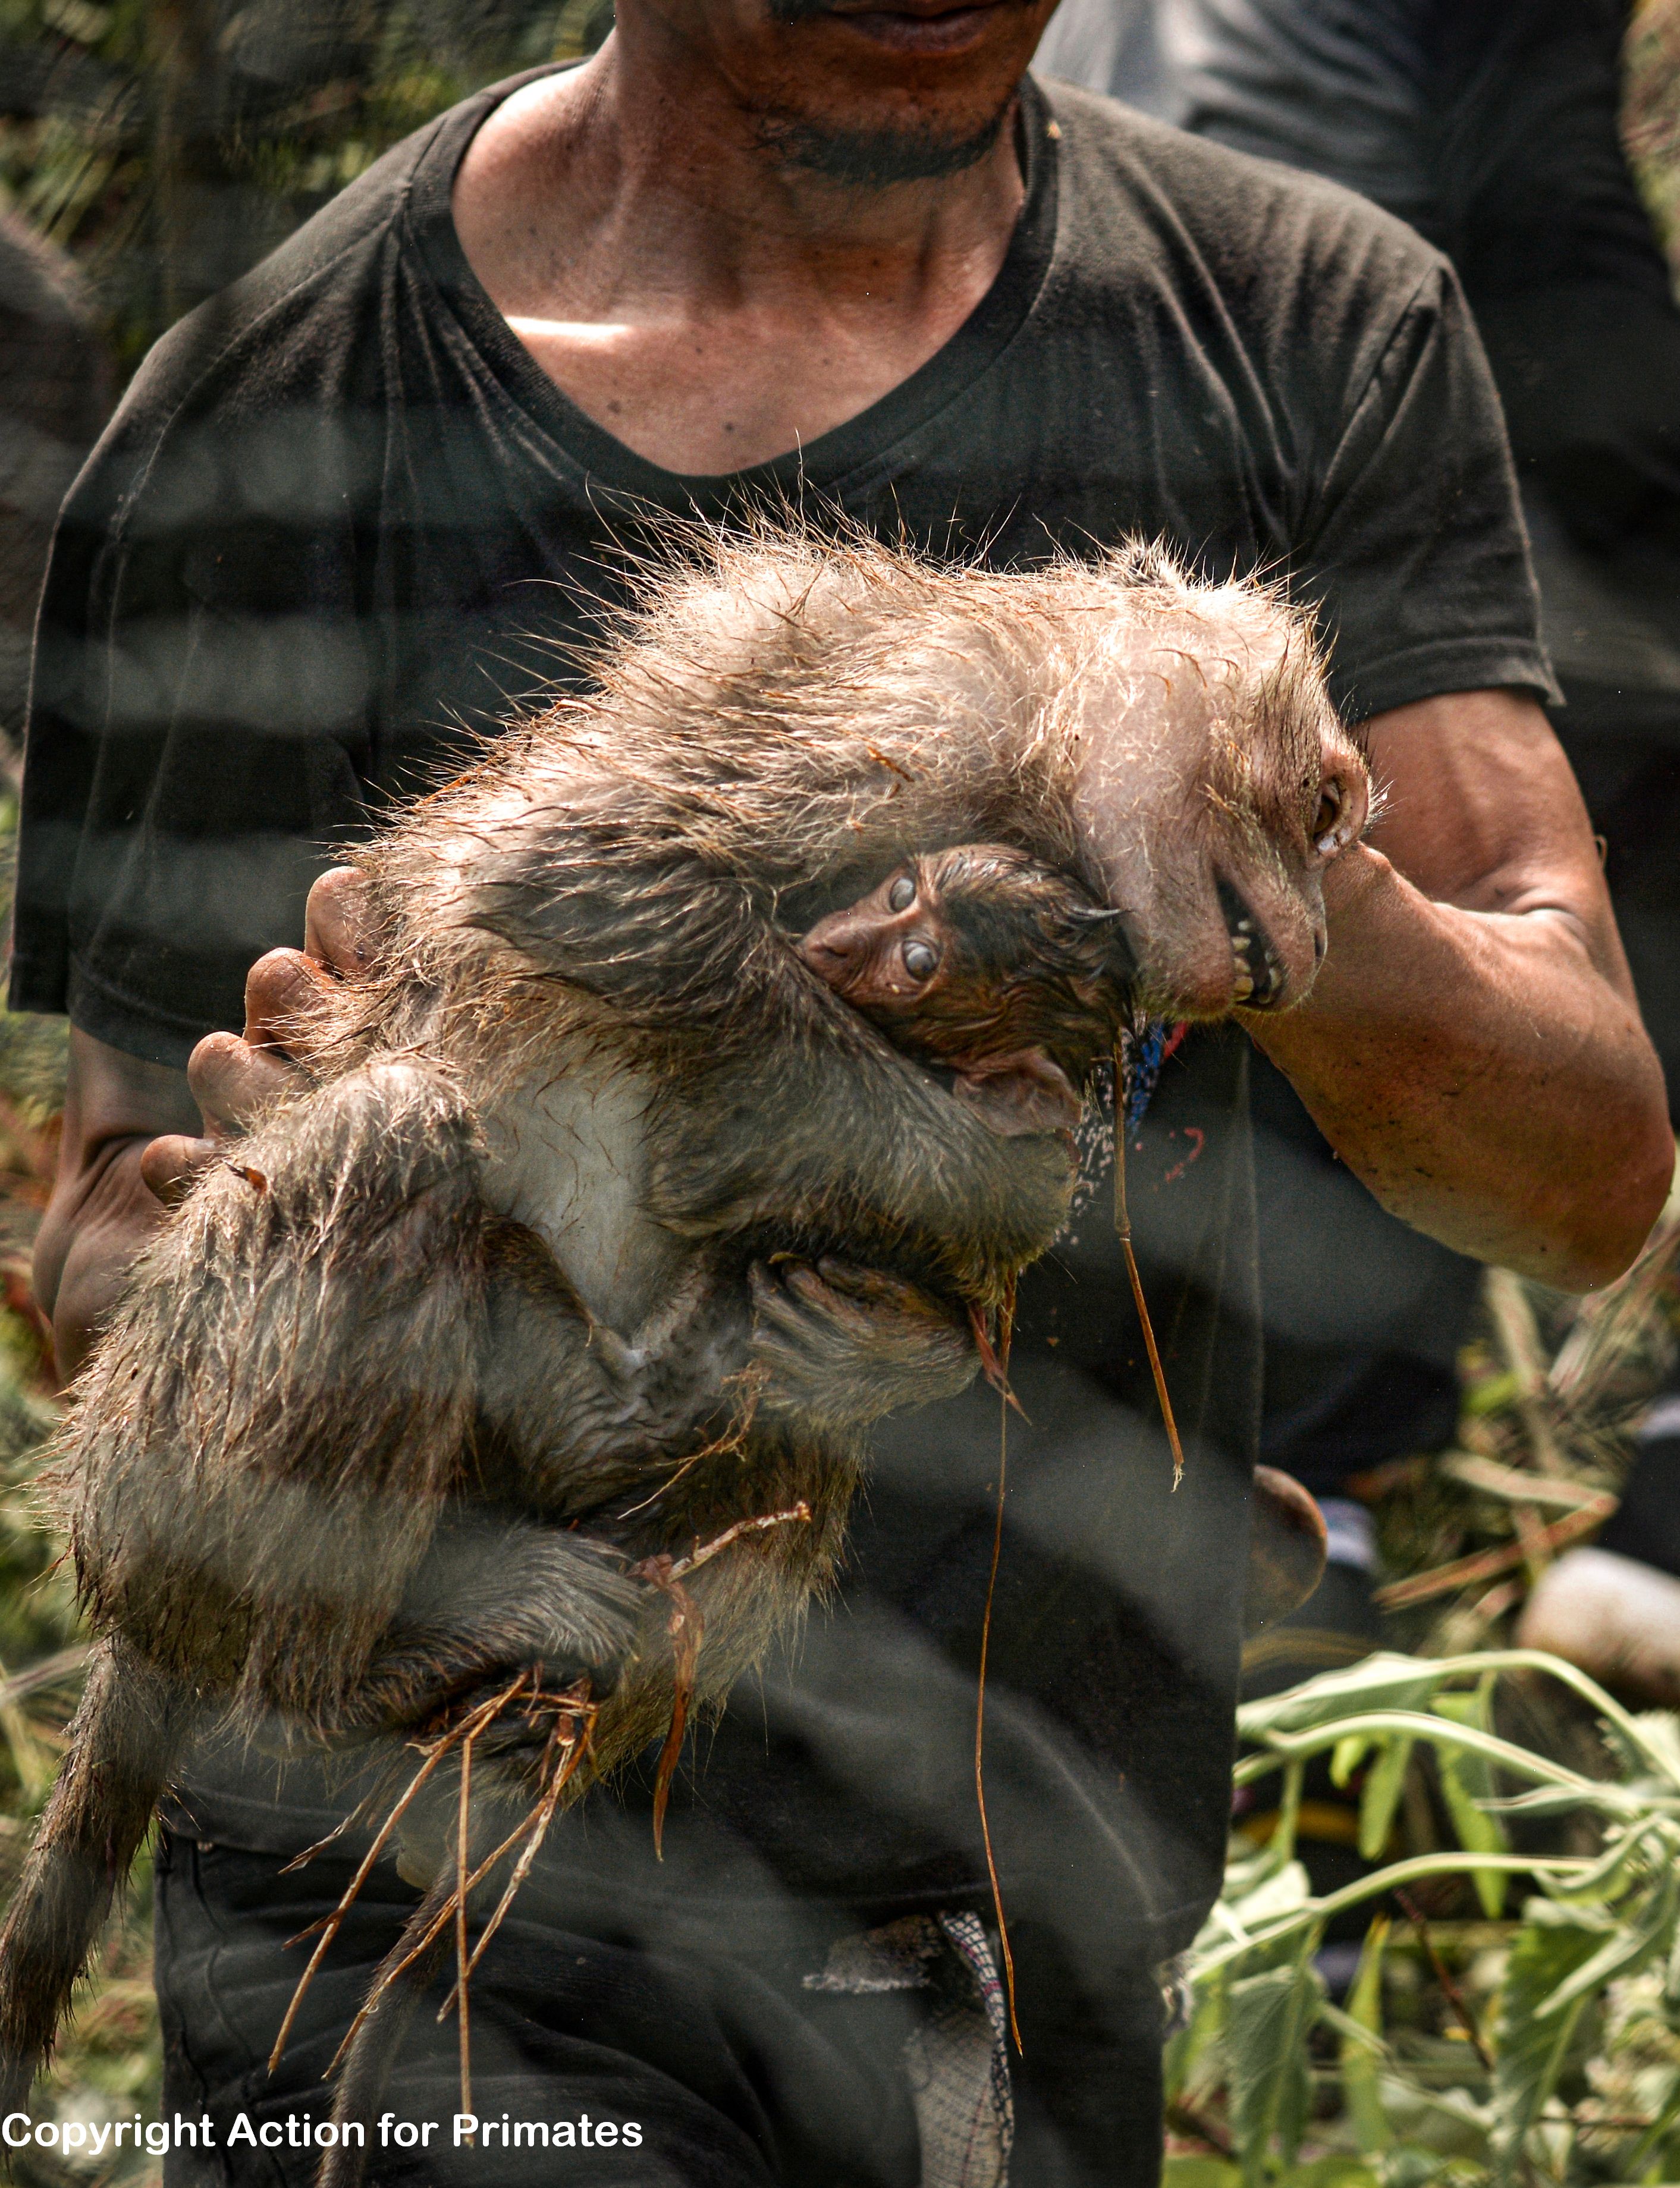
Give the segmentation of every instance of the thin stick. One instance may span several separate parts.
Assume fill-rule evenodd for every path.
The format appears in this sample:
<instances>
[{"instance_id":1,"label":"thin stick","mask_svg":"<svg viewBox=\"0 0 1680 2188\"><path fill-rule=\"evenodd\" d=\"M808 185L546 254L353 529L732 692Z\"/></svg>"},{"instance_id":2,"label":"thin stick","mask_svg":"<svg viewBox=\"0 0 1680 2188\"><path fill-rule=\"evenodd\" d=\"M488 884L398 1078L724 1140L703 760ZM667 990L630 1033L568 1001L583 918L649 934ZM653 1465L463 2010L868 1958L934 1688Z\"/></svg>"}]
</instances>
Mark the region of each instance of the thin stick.
<instances>
[{"instance_id":1,"label":"thin stick","mask_svg":"<svg viewBox=\"0 0 1680 2188\"><path fill-rule=\"evenodd\" d=\"M503 1844L487 1869L521 1837L531 1833L498 1905L484 1927L465 1971L470 1979L533 1864L564 1790L588 1751L587 1739L581 1735L566 1743L571 1751L564 1765L555 1773L538 1807ZM453 1990L438 2012L438 2021L446 2018L456 1995Z\"/></svg>"},{"instance_id":2,"label":"thin stick","mask_svg":"<svg viewBox=\"0 0 1680 2188\"><path fill-rule=\"evenodd\" d=\"M673 1563L666 1577L679 1580L709 1562L724 1548L747 1534L788 1524L811 1522L812 1514L809 1503L802 1498L792 1508L773 1514L738 1521L702 1545L698 1542L693 1553Z\"/></svg>"},{"instance_id":3,"label":"thin stick","mask_svg":"<svg viewBox=\"0 0 1680 2188\"><path fill-rule=\"evenodd\" d=\"M1114 1225L1124 1254L1134 1300L1142 1331L1154 1385L1174 1463L1173 1490L1176 1492L1184 1474L1184 1455L1135 1255L1125 1189L1125 1153L1126 1114L1125 1076L1121 1052L1115 1048L1114 1148Z\"/></svg>"},{"instance_id":4,"label":"thin stick","mask_svg":"<svg viewBox=\"0 0 1680 2188\"><path fill-rule=\"evenodd\" d=\"M999 1473L995 1503L995 1531L983 1621L978 1672L974 1749L974 1777L978 1811L1004 1965L1011 2033L1018 2055L1024 2055L1017 2017L1013 1962L989 1827L984 1782L984 1740L987 1674L995 1593L1001 1559L1006 1480L1008 1407L1006 1398L1000 1407ZM1014 1297L1012 1280L1001 1320L1002 1369L1006 1379L1013 1322Z\"/></svg>"},{"instance_id":5,"label":"thin stick","mask_svg":"<svg viewBox=\"0 0 1680 2188\"><path fill-rule=\"evenodd\" d=\"M1527 1548L1522 1542L1513 1541L1480 1553L1475 1553L1373 1592L1373 1600L1384 1610L1404 1608L1484 1580L1492 1579L1526 1562ZM1615 1508L1617 1499L1605 1492L1595 1497L1594 1503L1570 1513L1541 1530L1547 1550L1554 1552L1598 1529Z\"/></svg>"},{"instance_id":6,"label":"thin stick","mask_svg":"<svg viewBox=\"0 0 1680 2188\"><path fill-rule=\"evenodd\" d=\"M329 1832L284 1864L278 1874L284 1875L300 1871L352 1828L361 1819L368 1802L365 1799Z\"/></svg>"},{"instance_id":7,"label":"thin stick","mask_svg":"<svg viewBox=\"0 0 1680 2188\"><path fill-rule=\"evenodd\" d=\"M1483 2067L1490 2073L1495 2072L1496 2062L1462 1992L1446 1966L1429 1928L1427 1919L1414 1897L1404 1890L1397 1888L1394 1896L1407 1916L1448 2005L1474 2047Z\"/></svg>"},{"instance_id":8,"label":"thin stick","mask_svg":"<svg viewBox=\"0 0 1680 2188\"><path fill-rule=\"evenodd\" d=\"M672 1606L667 1626L673 1649L674 1694L672 1715L656 1771L652 1818L656 1858L662 1862L662 1836L672 1782L680 1755L696 1678L696 1666L704 1633L702 1608L682 1584L685 1578L745 1536L790 1523L809 1524L813 1514L808 1501L801 1500L787 1510L737 1521L703 1544L697 1538L692 1553L674 1561L664 1554L649 1558L629 1568L633 1576L645 1580L667 1594Z\"/></svg>"},{"instance_id":9,"label":"thin stick","mask_svg":"<svg viewBox=\"0 0 1680 2188\"><path fill-rule=\"evenodd\" d=\"M423 1763L391 1811L335 1909L321 1924L319 1943L296 1988L268 2061L270 2073L279 2066L301 2005L324 1957L358 1896L373 1866L417 1793L472 1723L484 1712L482 1709L449 1734ZM496 1703L483 1706L493 1713L521 1683L516 1681ZM316 1926L310 1926L287 1943L301 1943Z\"/></svg>"},{"instance_id":10,"label":"thin stick","mask_svg":"<svg viewBox=\"0 0 1680 2188\"><path fill-rule=\"evenodd\" d=\"M358 2031L378 2005L381 1999L408 1968L428 1949L454 1916L456 1898L452 1893L422 1935L401 1960L374 1988L358 2011L322 2078L329 2080L349 2050Z\"/></svg>"},{"instance_id":11,"label":"thin stick","mask_svg":"<svg viewBox=\"0 0 1680 2188\"><path fill-rule=\"evenodd\" d=\"M423 1934L398 1963L373 1988L359 2009L322 2078L330 2078L350 2048L359 2028L375 2010L387 1990L431 1945L455 1916L459 1886L459 1870L457 1890L445 1901ZM469 1896L509 1848L531 1826L528 1816L516 1830L467 1878L464 1891Z\"/></svg>"},{"instance_id":12,"label":"thin stick","mask_svg":"<svg viewBox=\"0 0 1680 2188\"><path fill-rule=\"evenodd\" d=\"M455 1907L460 2108L463 2116L472 2117L471 2076L469 1993L467 1976L469 1957L467 1914L470 1844L469 1821L473 1740L471 1735L463 1744L458 1804L457 1887ZM474 2140L476 2129L467 2131L466 2140Z\"/></svg>"}]
</instances>

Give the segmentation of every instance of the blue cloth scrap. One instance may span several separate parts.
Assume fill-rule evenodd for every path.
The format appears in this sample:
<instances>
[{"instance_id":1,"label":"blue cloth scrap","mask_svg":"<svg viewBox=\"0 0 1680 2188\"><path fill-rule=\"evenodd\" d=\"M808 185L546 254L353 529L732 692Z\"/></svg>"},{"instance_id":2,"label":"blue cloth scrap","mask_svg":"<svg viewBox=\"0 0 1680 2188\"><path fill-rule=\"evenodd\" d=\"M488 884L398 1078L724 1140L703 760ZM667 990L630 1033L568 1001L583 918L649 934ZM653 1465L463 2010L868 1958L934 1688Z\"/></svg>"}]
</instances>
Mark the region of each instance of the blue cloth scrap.
<instances>
[{"instance_id":1,"label":"blue cloth scrap","mask_svg":"<svg viewBox=\"0 0 1680 2188\"><path fill-rule=\"evenodd\" d=\"M1136 1130L1147 1111L1165 1061L1177 1049L1188 1029L1187 1022L1170 1026L1164 1019L1140 1018L1121 1035L1126 1093L1125 1121L1128 1136Z\"/></svg>"}]
</instances>

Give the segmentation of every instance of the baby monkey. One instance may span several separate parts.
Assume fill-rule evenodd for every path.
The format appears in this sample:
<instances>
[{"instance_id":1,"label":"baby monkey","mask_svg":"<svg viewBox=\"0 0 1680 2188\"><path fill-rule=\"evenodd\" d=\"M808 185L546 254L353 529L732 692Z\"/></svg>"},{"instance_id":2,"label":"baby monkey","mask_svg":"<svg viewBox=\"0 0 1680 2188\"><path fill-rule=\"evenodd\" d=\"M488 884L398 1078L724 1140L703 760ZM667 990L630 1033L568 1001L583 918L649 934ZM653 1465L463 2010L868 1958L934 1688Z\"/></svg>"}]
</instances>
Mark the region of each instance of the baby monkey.
<instances>
[{"instance_id":1,"label":"baby monkey","mask_svg":"<svg viewBox=\"0 0 1680 2188\"><path fill-rule=\"evenodd\" d=\"M1136 967L1119 914L1100 907L1068 877L1006 845L961 846L910 860L859 901L819 921L798 945L802 960L911 1059L946 1075L950 1091L1002 1137L1070 1131L1078 1124L1092 1068L1106 1055L1125 1015Z\"/></svg>"}]
</instances>

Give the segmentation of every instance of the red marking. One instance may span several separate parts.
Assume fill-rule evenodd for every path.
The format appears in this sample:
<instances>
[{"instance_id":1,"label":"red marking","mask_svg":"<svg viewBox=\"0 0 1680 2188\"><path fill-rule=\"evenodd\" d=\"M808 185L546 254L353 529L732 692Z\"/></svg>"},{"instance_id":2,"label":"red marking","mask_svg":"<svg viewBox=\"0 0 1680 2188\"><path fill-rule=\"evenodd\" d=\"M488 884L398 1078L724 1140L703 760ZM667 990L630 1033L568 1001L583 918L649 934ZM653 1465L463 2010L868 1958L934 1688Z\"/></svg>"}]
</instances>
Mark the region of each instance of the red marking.
<instances>
[{"instance_id":1,"label":"red marking","mask_svg":"<svg viewBox=\"0 0 1680 2188\"><path fill-rule=\"evenodd\" d=\"M1182 1044L1190 1029L1190 1021L1181 1021L1173 1029L1164 1045L1160 1061L1163 1065L1172 1057Z\"/></svg>"},{"instance_id":2,"label":"red marking","mask_svg":"<svg viewBox=\"0 0 1680 2188\"><path fill-rule=\"evenodd\" d=\"M1187 1126L1181 1128L1185 1137L1194 1142L1190 1153L1164 1176L1163 1183L1176 1181L1199 1157L1203 1151L1205 1141L1205 1132L1199 1128ZM1177 1130L1169 1136L1177 1136Z\"/></svg>"}]
</instances>

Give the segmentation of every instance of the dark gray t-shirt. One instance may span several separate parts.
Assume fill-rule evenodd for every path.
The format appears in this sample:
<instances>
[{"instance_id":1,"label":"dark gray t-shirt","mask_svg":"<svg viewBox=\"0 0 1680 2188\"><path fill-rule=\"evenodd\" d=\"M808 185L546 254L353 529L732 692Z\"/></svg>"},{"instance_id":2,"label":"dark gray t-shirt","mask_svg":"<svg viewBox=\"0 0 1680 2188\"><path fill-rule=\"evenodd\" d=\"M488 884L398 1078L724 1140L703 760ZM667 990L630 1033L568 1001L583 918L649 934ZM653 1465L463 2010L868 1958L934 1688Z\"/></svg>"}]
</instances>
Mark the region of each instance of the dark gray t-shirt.
<instances>
[{"instance_id":1,"label":"dark gray t-shirt","mask_svg":"<svg viewBox=\"0 0 1680 2188\"><path fill-rule=\"evenodd\" d=\"M46 595L25 788L13 976L15 1007L59 1010L115 1046L177 1065L205 1029L239 1024L244 971L261 950L297 933L307 881L367 812L458 764L465 738L552 671L551 640L577 635L644 512L724 514L753 496L826 504L931 548L1011 566L1131 534L1162 535L1212 572L1266 570L1322 603L1339 699L1356 717L1443 689L1547 685L1497 409L1452 274L1413 235L1336 189L1242 162L1106 104L1061 89L1027 104L1028 204L996 285L955 337L906 383L803 452L730 478L679 478L637 457L567 400L537 368L470 273L448 216L453 171L494 92L468 101L394 150L253 274L178 327L151 355L65 512Z\"/></svg>"},{"instance_id":2,"label":"dark gray t-shirt","mask_svg":"<svg viewBox=\"0 0 1680 2188\"><path fill-rule=\"evenodd\" d=\"M1028 198L996 284L945 347L882 401L792 456L728 479L676 477L636 456L570 403L533 364L467 268L448 213L452 175L496 92L468 101L393 151L252 275L177 329L151 357L66 510L48 591L25 784L13 997L132 1052L178 1065L204 1030L239 1024L244 972L262 949L297 939L308 880L379 808L436 780L617 595L616 556L657 535L665 512L722 519L756 502L791 503L1001 567L1157 534L1209 572L1266 572L1320 606L1339 700L1354 718L1460 687L1549 688L1497 404L1451 271L1415 234L1346 193L1163 130L1100 99L1028 86L1020 128ZM989 1788L1006 1891L1102 1961L1185 1943L1217 1884L1223 1850L1255 1392L1252 1236L1240 1036L1192 1040L1172 1063L1134 1151L1134 1208L1192 1462L1174 1498L1120 1262L1100 1204L1024 1288L1016 1373L1034 1427L1020 1430L994 1643ZM555 1868L614 1849L584 1901L642 1891L755 1898L781 1889L882 1909L987 1901L971 1779L974 1663L990 1537L996 1401L979 1397L895 1424L884 1445L839 1604L708 1740L655 1873L636 1798L555 1844ZM206 1785L193 1812L200 1835L290 1841L267 1796Z\"/></svg>"}]
</instances>

